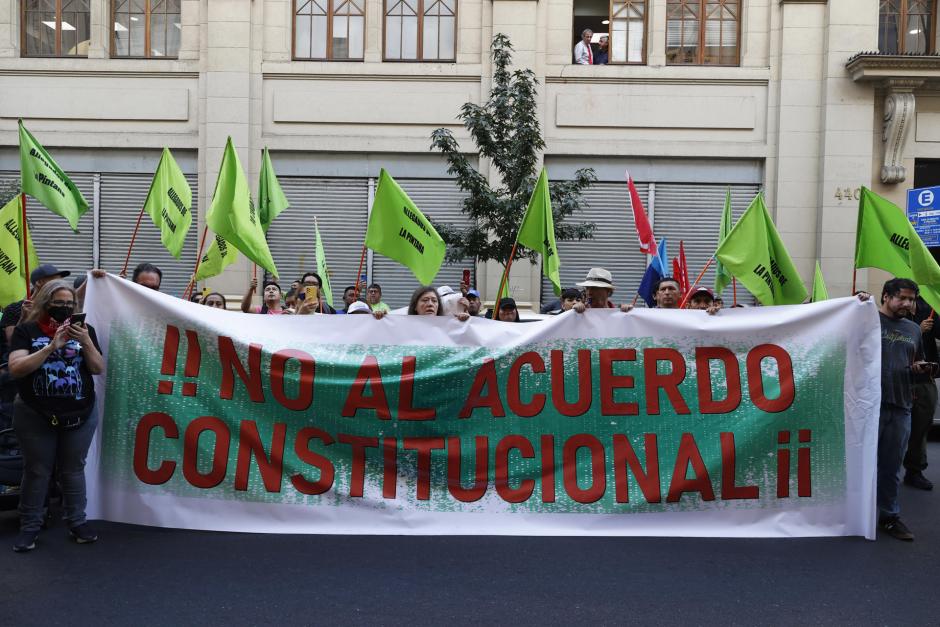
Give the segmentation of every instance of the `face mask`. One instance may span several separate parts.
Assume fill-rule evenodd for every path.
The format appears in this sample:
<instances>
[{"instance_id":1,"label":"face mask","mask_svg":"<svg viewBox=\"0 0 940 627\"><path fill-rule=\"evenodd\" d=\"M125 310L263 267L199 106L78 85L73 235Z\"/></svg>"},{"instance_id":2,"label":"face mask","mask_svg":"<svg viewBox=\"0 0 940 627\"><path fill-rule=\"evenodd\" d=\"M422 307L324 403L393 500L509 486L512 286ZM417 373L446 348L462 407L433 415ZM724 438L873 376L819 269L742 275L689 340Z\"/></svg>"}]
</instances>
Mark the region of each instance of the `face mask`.
<instances>
[{"instance_id":1,"label":"face mask","mask_svg":"<svg viewBox=\"0 0 940 627\"><path fill-rule=\"evenodd\" d=\"M47 311L50 317L58 323L62 323L72 315L74 308L63 306L50 306Z\"/></svg>"}]
</instances>

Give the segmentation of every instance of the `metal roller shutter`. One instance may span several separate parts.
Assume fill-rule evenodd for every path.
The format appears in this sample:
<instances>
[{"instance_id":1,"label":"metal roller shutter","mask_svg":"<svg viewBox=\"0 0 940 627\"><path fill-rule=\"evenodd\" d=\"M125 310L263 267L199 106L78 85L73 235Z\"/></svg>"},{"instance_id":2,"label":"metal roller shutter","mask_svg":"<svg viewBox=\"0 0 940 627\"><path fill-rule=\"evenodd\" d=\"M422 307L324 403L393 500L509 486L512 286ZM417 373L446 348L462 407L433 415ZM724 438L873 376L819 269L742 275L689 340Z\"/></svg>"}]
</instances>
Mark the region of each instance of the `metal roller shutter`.
<instances>
[{"instance_id":1,"label":"metal roller shutter","mask_svg":"<svg viewBox=\"0 0 940 627\"><path fill-rule=\"evenodd\" d=\"M578 222L595 222L596 229L592 240L572 241L558 241L557 245L561 262L560 274L563 288L570 287L583 280L591 267L603 267L612 273L615 286L614 302L631 302L646 267L646 257L640 253L631 208L628 189L625 183L598 182L585 192L583 211L575 213L571 220ZM542 303L547 304L556 299L551 283L543 277L542 286ZM636 183L637 190L645 207L648 202L648 184ZM662 235L656 230L657 237Z\"/></svg>"},{"instance_id":2,"label":"metal roller shutter","mask_svg":"<svg viewBox=\"0 0 940 627\"><path fill-rule=\"evenodd\" d=\"M27 217L34 245L41 263L51 263L60 269L70 271L73 275L85 272L94 267L94 222L93 209L94 187L94 175L90 173L79 173L69 172L69 176L89 205L89 209L78 222L79 233L72 232L66 220L60 216L51 212L34 199L28 197L27 206ZM8 181L19 181L20 174L17 170L0 172L0 178L4 183Z\"/></svg>"},{"instance_id":3,"label":"metal roller shutter","mask_svg":"<svg viewBox=\"0 0 940 627\"><path fill-rule=\"evenodd\" d=\"M460 211L467 194L458 189L452 179L395 179L422 212L426 216L438 222L460 226L466 226L470 220ZM373 255L372 280L382 286L383 300L393 308L406 306L413 292L419 284L413 273L407 268L394 261L377 253ZM474 270L474 263L471 258L454 264L443 264L433 283L437 287L447 285L458 291L464 269Z\"/></svg>"},{"instance_id":4,"label":"metal roller shutter","mask_svg":"<svg viewBox=\"0 0 940 627\"><path fill-rule=\"evenodd\" d=\"M124 264L128 246L140 211L147 198L153 174L126 174L106 173L101 175L100 192L99 245L101 267L113 273L120 272ZM159 231L148 216L144 215L135 241L128 268L128 279L138 263L147 262L156 265L163 272L161 292L178 296L182 294L192 273L197 252L199 230L195 218L186 237L180 260L175 259L162 244ZM198 198L197 176L186 175L194 199Z\"/></svg>"},{"instance_id":5,"label":"metal roller shutter","mask_svg":"<svg viewBox=\"0 0 940 627\"><path fill-rule=\"evenodd\" d=\"M328 263L335 307L342 308L342 289L354 281L358 268L367 223L368 201L368 178L342 179L299 177L279 177L280 184L291 205L272 222L266 237L281 278L282 287L287 290L291 282L298 279L306 271L316 271L316 251L314 221L316 216Z\"/></svg>"},{"instance_id":6,"label":"metal roller shutter","mask_svg":"<svg viewBox=\"0 0 940 627\"><path fill-rule=\"evenodd\" d=\"M668 251L671 257L677 256L679 249L679 241L683 240L689 271L689 279L693 281L717 247L719 227L728 185L720 184L682 184L662 183L656 185L654 219L654 231L657 237L666 237L668 241ZM732 215L736 222L760 189L758 185L740 185L731 185ZM699 283L710 288L714 286L714 262ZM732 291L729 286L723 294L729 300ZM746 291L739 286L738 295L739 300Z\"/></svg>"}]
</instances>

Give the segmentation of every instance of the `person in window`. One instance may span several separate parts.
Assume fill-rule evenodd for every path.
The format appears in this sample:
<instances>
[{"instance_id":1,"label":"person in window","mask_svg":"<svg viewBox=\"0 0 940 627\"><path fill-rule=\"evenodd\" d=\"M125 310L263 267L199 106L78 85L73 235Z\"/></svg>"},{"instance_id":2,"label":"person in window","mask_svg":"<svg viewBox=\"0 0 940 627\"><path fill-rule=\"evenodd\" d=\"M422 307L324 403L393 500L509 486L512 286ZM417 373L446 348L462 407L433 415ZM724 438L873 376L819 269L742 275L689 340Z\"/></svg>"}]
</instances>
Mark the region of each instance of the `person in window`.
<instances>
[{"instance_id":1,"label":"person in window","mask_svg":"<svg viewBox=\"0 0 940 627\"><path fill-rule=\"evenodd\" d=\"M576 64L589 65L593 65L593 51L591 45L591 39L594 33L589 29L584 29L581 34L581 40L574 46L574 60Z\"/></svg>"},{"instance_id":2,"label":"person in window","mask_svg":"<svg viewBox=\"0 0 940 627\"><path fill-rule=\"evenodd\" d=\"M602 36L599 41L599 49L593 59L593 64L598 65L605 65L609 63L609 36Z\"/></svg>"},{"instance_id":3,"label":"person in window","mask_svg":"<svg viewBox=\"0 0 940 627\"><path fill-rule=\"evenodd\" d=\"M263 304L252 309L251 303L254 293L257 288L257 279L252 279L248 290L244 296L241 303L241 311L245 313L251 313L273 315L280 315L286 313L281 304L282 293L279 284L273 281L266 281L263 286L262 298Z\"/></svg>"},{"instance_id":4,"label":"person in window","mask_svg":"<svg viewBox=\"0 0 940 627\"><path fill-rule=\"evenodd\" d=\"M74 287L64 281L56 280L44 285L35 296L33 309L15 329L9 359L9 372L18 382L19 396L14 405L14 428L23 453L24 469L19 507L20 517L20 532L14 544L14 551L25 552L34 549L44 517L45 502L54 466L61 487L64 513L72 538L81 544L95 542L99 538L86 521L85 458L96 428L96 418L93 413L95 398L93 375L104 372L104 363L94 328L82 322L70 322L77 305Z\"/></svg>"}]
</instances>

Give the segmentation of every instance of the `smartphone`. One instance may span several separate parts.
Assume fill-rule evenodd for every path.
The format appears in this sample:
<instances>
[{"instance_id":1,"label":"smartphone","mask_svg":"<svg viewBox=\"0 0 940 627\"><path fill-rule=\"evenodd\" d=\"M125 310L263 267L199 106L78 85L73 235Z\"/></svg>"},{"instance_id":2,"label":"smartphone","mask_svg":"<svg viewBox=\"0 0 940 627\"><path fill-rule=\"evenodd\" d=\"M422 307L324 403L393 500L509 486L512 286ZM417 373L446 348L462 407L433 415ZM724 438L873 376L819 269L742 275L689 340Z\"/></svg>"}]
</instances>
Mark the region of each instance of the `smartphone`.
<instances>
[{"instance_id":1,"label":"smartphone","mask_svg":"<svg viewBox=\"0 0 940 627\"><path fill-rule=\"evenodd\" d=\"M69 325L84 325L85 323L86 313L82 312L83 313L77 313L72 315L69 319Z\"/></svg>"},{"instance_id":2,"label":"smartphone","mask_svg":"<svg viewBox=\"0 0 940 627\"><path fill-rule=\"evenodd\" d=\"M471 287L471 273L470 269L464 269L463 272L463 277L462 281L466 286Z\"/></svg>"},{"instance_id":3,"label":"smartphone","mask_svg":"<svg viewBox=\"0 0 940 627\"><path fill-rule=\"evenodd\" d=\"M306 286L304 292L304 300L310 300L308 299L318 300L318 293L319 291L317 286Z\"/></svg>"}]
</instances>

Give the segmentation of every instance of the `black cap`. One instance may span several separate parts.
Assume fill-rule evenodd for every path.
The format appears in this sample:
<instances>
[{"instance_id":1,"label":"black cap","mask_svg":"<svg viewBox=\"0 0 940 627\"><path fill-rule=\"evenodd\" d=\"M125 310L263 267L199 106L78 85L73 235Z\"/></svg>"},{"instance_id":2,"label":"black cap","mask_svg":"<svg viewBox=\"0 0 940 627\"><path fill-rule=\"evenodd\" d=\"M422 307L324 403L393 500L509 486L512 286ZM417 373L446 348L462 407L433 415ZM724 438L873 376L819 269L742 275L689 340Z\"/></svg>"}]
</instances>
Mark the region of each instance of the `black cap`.
<instances>
[{"instance_id":1,"label":"black cap","mask_svg":"<svg viewBox=\"0 0 940 627\"><path fill-rule=\"evenodd\" d=\"M498 309L515 309L517 306L515 300L512 298L506 297L499 300Z\"/></svg>"},{"instance_id":2,"label":"black cap","mask_svg":"<svg viewBox=\"0 0 940 627\"><path fill-rule=\"evenodd\" d=\"M70 275L70 271L61 271L51 264L42 264L30 273L30 280L32 284L38 283L37 281L57 275L63 278Z\"/></svg>"},{"instance_id":3,"label":"black cap","mask_svg":"<svg viewBox=\"0 0 940 627\"><path fill-rule=\"evenodd\" d=\"M562 299L566 299L570 298L577 299L583 297L579 289L573 288L567 288L562 292L561 297Z\"/></svg>"}]
</instances>

